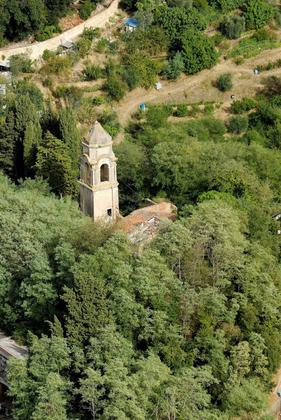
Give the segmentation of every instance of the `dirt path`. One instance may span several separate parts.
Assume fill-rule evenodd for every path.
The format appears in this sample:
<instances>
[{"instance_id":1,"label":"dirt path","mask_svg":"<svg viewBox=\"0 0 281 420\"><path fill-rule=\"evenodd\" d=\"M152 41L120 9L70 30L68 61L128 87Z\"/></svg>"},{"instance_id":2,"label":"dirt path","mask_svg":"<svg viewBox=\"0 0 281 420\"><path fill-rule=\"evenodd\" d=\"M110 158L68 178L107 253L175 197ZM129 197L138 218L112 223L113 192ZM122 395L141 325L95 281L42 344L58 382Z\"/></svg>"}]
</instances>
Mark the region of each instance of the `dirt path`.
<instances>
[{"instance_id":1,"label":"dirt path","mask_svg":"<svg viewBox=\"0 0 281 420\"><path fill-rule=\"evenodd\" d=\"M246 60L243 64L238 66L231 60L223 60L210 70L205 70L193 76L182 76L178 81L174 82L164 81L160 92L153 89L146 90L141 88L136 89L128 94L115 108L121 125L126 125L131 115L136 112L140 103L153 104L177 103L184 102L190 103L203 101L204 102L209 101L222 102L226 106L230 104L230 97L233 93L237 99L247 96L253 96L262 85L262 77L270 75L281 75L281 68L255 76L253 70L256 65L267 63L270 61L274 61L281 57L281 48L269 50L263 52L257 57ZM233 74L233 88L231 92L223 93L219 92L212 84L220 74L227 72Z\"/></svg>"},{"instance_id":2,"label":"dirt path","mask_svg":"<svg viewBox=\"0 0 281 420\"><path fill-rule=\"evenodd\" d=\"M271 393L269 399L269 404L270 408L267 414L272 416L276 416L274 418L278 420L281 418L281 400L277 395L277 391L281 391L281 367L276 374L273 379L274 384L276 384Z\"/></svg>"},{"instance_id":3,"label":"dirt path","mask_svg":"<svg viewBox=\"0 0 281 420\"><path fill-rule=\"evenodd\" d=\"M0 57L4 55L7 59L12 55L25 53L29 54L30 58L37 59L42 56L45 49L54 50L58 48L61 44L62 40L74 40L83 33L84 29L89 27L96 28L101 28L105 26L110 18L114 16L118 10L119 0L113 0L108 8L93 16L84 22L65 32L55 37L45 41L41 42L36 42L29 45L21 46L16 46L5 48L0 49Z\"/></svg>"}]
</instances>

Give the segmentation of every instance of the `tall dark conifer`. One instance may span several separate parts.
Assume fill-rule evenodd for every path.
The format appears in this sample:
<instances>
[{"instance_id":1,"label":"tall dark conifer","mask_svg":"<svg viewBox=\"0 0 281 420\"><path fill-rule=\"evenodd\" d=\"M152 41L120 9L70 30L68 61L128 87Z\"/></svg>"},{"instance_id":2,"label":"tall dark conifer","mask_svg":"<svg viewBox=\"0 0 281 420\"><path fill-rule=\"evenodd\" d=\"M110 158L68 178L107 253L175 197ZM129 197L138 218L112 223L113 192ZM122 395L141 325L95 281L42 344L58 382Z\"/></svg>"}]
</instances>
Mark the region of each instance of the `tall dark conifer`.
<instances>
[{"instance_id":1,"label":"tall dark conifer","mask_svg":"<svg viewBox=\"0 0 281 420\"><path fill-rule=\"evenodd\" d=\"M14 120L14 116L12 112L9 112L7 116L4 124L0 126L0 169L11 178L14 178L14 166L15 144L15 137Z\"/></svg>"}]
</instances>

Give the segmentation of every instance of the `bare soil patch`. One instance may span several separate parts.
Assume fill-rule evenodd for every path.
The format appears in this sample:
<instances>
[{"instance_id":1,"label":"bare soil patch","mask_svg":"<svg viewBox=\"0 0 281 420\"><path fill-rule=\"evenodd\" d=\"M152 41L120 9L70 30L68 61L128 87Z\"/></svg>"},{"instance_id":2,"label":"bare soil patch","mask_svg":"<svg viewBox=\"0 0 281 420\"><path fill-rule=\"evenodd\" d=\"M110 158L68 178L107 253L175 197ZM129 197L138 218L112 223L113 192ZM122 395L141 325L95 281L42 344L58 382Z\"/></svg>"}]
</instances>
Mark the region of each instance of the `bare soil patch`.
<instances>
[{"instance_id":1,"label":"bare soil patch","mask_svg":"<svg viewBox=\"0 0 281 420\"><path fill-rule=\"evenodd\" d=\"M83 23L83 21L78 14L74 13L76 14L69 15L60 19L59 24L59 26L63 32L73 28L74 27L82 23Z\"/></svg>"}]
</instances>

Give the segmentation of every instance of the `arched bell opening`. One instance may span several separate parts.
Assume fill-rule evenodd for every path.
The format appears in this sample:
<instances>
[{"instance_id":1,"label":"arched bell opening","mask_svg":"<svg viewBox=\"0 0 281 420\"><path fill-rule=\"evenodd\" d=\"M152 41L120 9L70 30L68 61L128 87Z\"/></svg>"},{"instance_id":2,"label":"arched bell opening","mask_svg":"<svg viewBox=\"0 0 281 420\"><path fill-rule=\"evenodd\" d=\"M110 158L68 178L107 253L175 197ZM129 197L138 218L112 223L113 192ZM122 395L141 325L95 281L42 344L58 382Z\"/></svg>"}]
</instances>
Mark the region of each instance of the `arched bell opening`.
<instances>
[{"instance_id":1,"label":"arched bell opening","mask_svg":"<svg viewBox=\"0 0 281 420\"><path fill-rule=\"evenodd\" d=\"M100 182L105 182L109 181L109 165L107 164L102 164L100 168Z\"/></svg>"}]
</instances>

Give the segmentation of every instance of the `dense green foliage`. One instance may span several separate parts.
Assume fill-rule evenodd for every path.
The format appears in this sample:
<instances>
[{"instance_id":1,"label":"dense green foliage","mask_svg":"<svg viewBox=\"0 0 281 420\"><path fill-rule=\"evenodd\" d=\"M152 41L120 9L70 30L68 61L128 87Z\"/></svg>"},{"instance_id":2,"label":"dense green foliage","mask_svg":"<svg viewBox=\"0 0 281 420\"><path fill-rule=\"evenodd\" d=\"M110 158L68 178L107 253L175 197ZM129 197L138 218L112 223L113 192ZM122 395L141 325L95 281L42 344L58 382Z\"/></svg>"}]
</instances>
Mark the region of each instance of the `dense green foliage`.
<instances>
[{"instance_id":1,"label":"dense green foliage","mask_svg":"<svg viewBox=\"0 0 281 420\"><path fill-rule=\"evenodd\" d=\"M161 6L163 7L158 8L155 15L155 24L163 28L169 39L172 43L176 41L181 35L183 33L192 28L193 29L199 31L205 30L207 26L207 22L203 15L195 9L190 10L180 7L176 7L170 8L166 6Z\"/></svg>"},{"instance_id":2,"label":"dense green foliage","mask_svg":"<svg viewBox=\"0 0 281 420\"><path fill-rule=\"evenodd\" d=\"M262 27L274 18L278 22L279 11L266 0L198 0L194 1L188 0L170 0L164 3L159 1L152 2L145 0L123 0L120 5L128 10L136 12L136 16L139 20L141 30L149 31L151 27L157 32L163 30L171 46L176 47L177 41L186 30L203 31L211 19L215 19L220 12L227 15L222 24L223 33L230 38L236 38L244 29L245 22L248 29L256 29ZM28 0L24 1L10 0L0 0L0 44L8 40L21 39L33 34L39 42L52 36L59 30L58 23L59 18L65 15L75 3L73 0ZM96 7L97 0L80 0L79 5L79 12L82 19L87 19ZM227 13L240 8L244 16L235 16L229 17ZM162 34L158 40L159 45L163 43ZM157 47L157 42L150 45Z\"/></svg>"},{"instance_id":3,"label":"dense green foliage","mask_svg":"<svg viewBox=\"0 0 281 420\"><path fill-rule=\"evenodd\" d=\"M47 185L40 181L35 183L28 181L16 189L1 176L1 236L6 245L1 252L1 327L11 331L20 330L24 326L41 330L45 320L49 318L56 310L56 300L63 286L56 268L60 265L58 257L60 252L64 253L62 245L82 223L81 218L76 205L67 200L55 200L49 195Z\"/></svg>"},{"instance_id":4,"label":"dense green foliage","mask_svg":"<svg viewBox=\"0 0 281 420\"><path fill-rule=\"evenodd\" d=\"M88 64L83 71L83 78L87 81L96 80L102 77L103 75L103 69L100 67L93 64Z\"/></svg>"},{"instance_id":5,"label":"dense green foliage","mask_svg":"<svg viewBox=\"0 0 281 420\"><path fill-rule=\"evenodd\" d=\"M22 420L41 417L64 419L79 413L85 418L155 418L156 408L159 418L168 419L171 413L186 419L214 418L221 419L248 413L252 415L263 410L265 402L263 395L268 374L279 362L280 338L278 324L279 269L274 251L252 232L250 216L251 199L237 199L229 193L210 193L201 196L200 203L189 211L189 216L164 228L155 241L138 258L124 236L116 233L109 237L81 217L70 202L58 200L42 194L42 184L29 183L16 189L1 177L2 219L1 237L5 238L1 253L1 301L6 303L1 308L1 326L13 331L49 329L41 322L56 313L62 324L55 320L50 337L29 336L29 361L11 361L9 377L11 384L10 393L15 399L14 417ZM249 404L249 398L241 399L241 395L250 390L255 404ZM17 251L13 247L13 236L17 237ZM12 211L13 223L7 223ZM271 239L274 243L276 236L269 233ZM21 218L20 224L15 220Z\"/></svg>"},{"instance_id":6,"label":"dense green foliage","mask_svg":"<svg viewBox=\"0 0 281 420\"><path fill-rule=\"evenodd\" d=\"M197 200L202 192L212 189L237 194L237 198L242 194L257 196L257 189L265 187L267 182L273 189L273 196L277 198L280 191L277 180L279 172L277 161L280 151L262 148L261 144L267 145L273 149L279 148L278 144L280 120L279 95L274 96L268 103L267 99L255 100L249 100L232 105L235 113L246 112L253 108L253 112L249 116L249 125L248 130L245 117L241 121L233 120L233 131L238 133L247 130L246 134L239 141L235 138L233 142L224 140L225 128L224 123L211 118L174 124L168 123L167 118L174 111L164 107L160 108L154 107L147 112L145 122L136 120L131 127L131 142L144 146L144 160L148 168L147 177L152 180L149 189L152 195L165 194L181 207ZM268 89L276 89L278 85L277 79L268 84ZM249 147L245 145L252 137L255 131L259 140L251 142ZM228 178L228 170L235 171L236 175L224 183ZM141 191L137 187L136 192L141 195ZM236 162L234 168L230 162ZM141 187L145 192L147 189L147 181L146 188ZM267 159L273 160L271 164ZM123 154L125 150L123 145Z\"/></svg>"},{"instance_id":7,"label":"dense green foliage","mask_svg":"<svg viewBox=\"0 0 281 420\"><path fill-rule=\"evenodd\" d=\"M223 92L231 90L233 85L232 80L232 76L230 73L226 73L221 75L220 75L216 82L216 85L219 90Z\"/></svg>"},{"instance_id":8,"label":"dense green foliage","mask_svg":"<svg viewBox=\"0 0 281 420\"><path fill-rule=\"evenodd\" d=\"M42 92L34 85L24 80L15 83L11 91L5 99L5 111L2 116L2 123L0 127L0 168L15 181L38 175L48 180L52 190L59 194L77 194L78 165L80 154L80 137L71 108L63 110L57 115L44 106Z\"/></svg>"},{"instance_id":9,"label":"dense green foliage","mask_svg":"<svg viewBox=\"0 0 281 420\"><path fill-rule=\"evenodd\" d=\"M266 24L273 18L274 10L271 4L263 0L248 0L246 3L246 11L245 15L246 25L248 29L258 29L262 27Z\"/></svg>"},{"instance_id":10,"label":"dense green foliage","mask_svg":"<svg viewBox=\"0 0 281 420\"><path fill-rule=\"evenodd\" d=\"M198 72L206 68L210 68L216 64L218 56L217 52L215 50L213 42L211 39L199 33L196 33L192 31L186 31L182 36L179 42L182 52L182 56L185 67L185 71L189 74L193 74Z\"/></svg>"},{"instance_id":11,"label":"dense green foliage","mask_svg":"<svg viewBox=\"0 0 281 420\"><path fill-rule=\"evenodd\" d=\"M233 102L230 109L231 115L226 122L213 118L212 113L216 104L186 104L151 106L144 112L137 113L125 130L124 140L114 147L118 161L118 175L121 211L126 214L140 206L146 197L171 200L178 208L177 222L160 222L158 235L139 247L115 226L98 224L81 214L77 202L77 184L81 138L76 126L74 107L82 101L82 89L67 83L56 87L47 79L50 74L65 75L72 67L75 55L59 56L47 51L41 73L46 75L46 85L61 104L56 109L46 101L38 88L28 80L14 81L0 103L0 234L0 329L27 343L29 353L26 359L10 360L8 377L13 405L13 418L20 420L114 419L159 420L219 420L264 418L271 375L281 364L280 312L281 308L280 261L281 256L280 223L274 216L280 213L281 176L281 79L269 78L259 96ZM122 5L136 14L140 24L136 31L120 35L120 44L102 38L95 43L96 51L112 55L103 68L86 61L80 77L87 81L105 77L103 86L111 100L121 100L127 91L139 86L146 88L154 85L160 74L174 81L182 72L192 74L215 65L219 56L216 40L204 33L209 22L222 22L221 30L229 38L237 38L245 28L260 28L271 20L275 9L266 0L170 0L166 2L149 0L124 0ZM46 25L55 25L71 4L68 0L11 2L0 1L0 37L12 39L47 32ZM93 46L97 33L87 29L78 43L75 54L85 58ZM100 122L112 136L121 130L116 115L111 109L101 115ZM12 60L14 75L32 70L32 62L20 55ZM216 84L223 92L231 89L231 75L223 74ZM96 4L87 0L80 3L80 14L86 18ZM263 29L255 32L250 42L267 41L268 32ZM97 105L103 105L104 97L89 98ZM205 117L195 118L200 111Z\"/></svg>"},{"instance_id":12,"label":"dense green foliage","mask_svg":"<svg viewBox=\"0 0 281 420\"><path fill-rule=\"evenodd\" d=\"M241 134L241 133L246 131L248 127L248 118L244 116L235 116L231 118L228 123L228 130L232 133L237 134Z\"/></svg>"},{"instance_id":13,"label":"dense green foliage","mask_svg":"<svg viewBox=\"0 0 281 420\"><path fill-rule=\"evenodd\" d=\"M227 135L224 122L210 118L173 123L167 117L176 111L171 107L152 107L129 125L125 141L116 146L121 208L130 212L147 196L166 196L178 206L179 218L177 222L163 224L157 237L139 253L123 234L95 224L79 213L76 204L50 195L45 182L28 180L16 187L0 176L1 235L2 241L0 265L1 329L26 339L29 347L28 360L11 361L9 372L15 419L122 418L147 419L168 419L172 416L193 420L259 416L264 411L271 373L280 365L281 343L279 330L280 294L280 249L279 222L272 217L279 211L281 168L280 146L280 81L269 79L262 97L233 103L233 112L244 114L231 118L236 136ZM42 99L35 88L27 84L18 86L16 103L12 99L5 126L8 133L11 118L27 128L31 117L20 112L27 100L35 127L17 132L27 161L33 156L30 145L34 144L37 155L35 167L56 192L63 185L67 191L71 184L65 175L74 172L78 138L70 124L73 117L63 110L58 116L57 124L45 115L39 125L43 134L38 146L33 140L36 123L32 102L42 107ZM109 114L102 122L113 124L114 116ZM185 115L187 106L177 106L179 114Z\"/></svg>"},{"instance_id":14,"label":"dense green foliage","mask_svg":"<svg viewBox=\"0 0 281 420\"><path fill-rule=\"evenodd\" d=\"M166 68L164 71L165 78L169 79L176 80L181 74L184 70L185 66L182 55L181 53L177 52L174 56L170 58Z\"/></svg>"},{"instance_id":15,"label":"dense green foliage","mask_svg":"<svg viewBox=\"0 0 281 420\"><path fill-rule=\"evenodd\" d=\"M243 16L242 17L238 16L234 16L230 17L226 17L221 24L220 29L221 31L227 38L232 39L236 39L240 37L245 30L245 20Z\"/></svg>"},{"instance_id":16,"label":"dense green foliage","mask_svg":"<svg viewBox=\"0 0 281 420\"><path fill-rule=\"evenodd\" d=\"M264 27L273 17L274 10L277 14L277 9L264 0L254 1L212 0L208 1L188 1L182 0L162 2L154 2L143 0L136 1L122 1L123 7L131 11L136 11L135 16L138 20L139 24L138 28L131 33L124 34L122 38L125 43L125 58L121 64L120 75L130 89L140 86L148 87L153 85L159 72L168 79L176 80L182 72L193 74L215 65L219 56L219 52L215 45L216 37L207 36L204 32L210 22L219 27L223 35L231 39L238 39L246 29L256 29ZM270 47L274 41L267 39L259 40L254 36L249 43L257 44L255 50L259 50L262 44L263 48ZM167 59L166 66L162 69L157 67L151 57L157 58L167 52ZM248 45L250 39L245 39L245 51L251 55L252 45ZM230 11L237 9L237 15L229 15ZM142 66L137 64L142 62Z\"/></svg>"},{"instance_id":17,"label":"dense green foliage","mask_svg":"<svg viewBox=\"0 0 281 420\"><path fill-rule=\"evenodd\" d=\"M90 0L86 0L84 1L83 1L79 10L80 17L85 20L89 18L90 17L92 12L95 8L95 3Z\"/></svg>"},{"instance_id":18,"label":"dense green foliage","mask_svg":"<svg viewBox=\"0 0 281 420\"><path fill-rule=\"evenodd\" d=\"M22 39L30 35L35 33L37 39L41 41L53 35L57 30L56 26L59 18L65 15L73 1L74 0L27 0L23 1L13 0L0 0L0 45L6 40ZM83 18L87 18L96 5L97 1L89 1L87 2L81 1L81 14ZM89 13L84 12L89 9Z\"/></svg>"}]
</instances>

